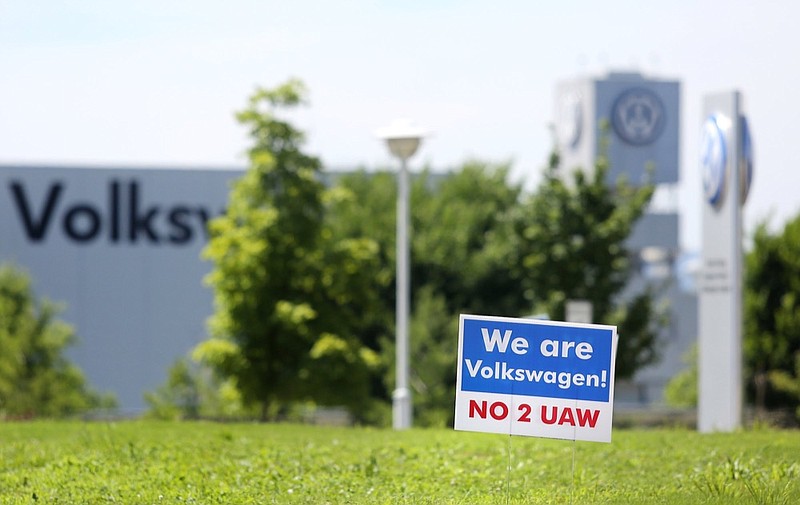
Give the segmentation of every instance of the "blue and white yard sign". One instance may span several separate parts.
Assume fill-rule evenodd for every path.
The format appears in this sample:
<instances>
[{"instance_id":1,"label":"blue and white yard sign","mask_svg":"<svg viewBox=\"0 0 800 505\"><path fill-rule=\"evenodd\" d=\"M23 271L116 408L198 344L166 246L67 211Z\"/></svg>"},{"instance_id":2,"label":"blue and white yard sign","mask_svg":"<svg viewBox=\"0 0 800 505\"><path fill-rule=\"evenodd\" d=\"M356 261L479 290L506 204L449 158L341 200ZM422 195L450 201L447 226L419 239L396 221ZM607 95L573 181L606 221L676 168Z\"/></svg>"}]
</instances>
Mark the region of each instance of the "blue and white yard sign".
<instances>
[{"instance_id":1,"label":"blue and white yard sign","mask_svg":"<svg viewBox=\"0 0 800 505\"><path fill-rule=\"evenodd\" d=\"M611 442L611 436L617 332L614 326L470 315L461 314L459 325L459 345L455 413L455 429L460 430L602 442Z\"/></svg>"}]
</instances>

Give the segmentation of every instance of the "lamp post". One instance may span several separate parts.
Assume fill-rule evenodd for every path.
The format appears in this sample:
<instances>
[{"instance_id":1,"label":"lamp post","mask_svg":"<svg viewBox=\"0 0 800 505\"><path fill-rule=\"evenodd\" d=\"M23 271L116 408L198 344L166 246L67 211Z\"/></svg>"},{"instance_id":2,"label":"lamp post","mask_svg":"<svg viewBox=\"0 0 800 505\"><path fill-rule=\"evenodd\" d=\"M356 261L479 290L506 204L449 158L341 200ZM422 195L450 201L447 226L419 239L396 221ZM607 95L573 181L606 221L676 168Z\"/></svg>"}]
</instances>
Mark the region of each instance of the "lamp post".
<instances>
[{"instance_id":1,"label":"lamp post","mask_svg":"<svg viewBox=\"0 0 800 505\"><path fill-rule=\"evenodd\" d=\"M412 411L411 392L409 388L409 337L408 330L410 295L408 223L409 221L409 190L407 160L415 154L426 132L406 120L399 120L377 132L379 137L385 140L392 155L400 159L401 164L398 176L396 250L397 277L396 282L396 387L392 394L393 404L393 428L399 430L411 427L412 421Z\"/></svg>"}]
</instances>

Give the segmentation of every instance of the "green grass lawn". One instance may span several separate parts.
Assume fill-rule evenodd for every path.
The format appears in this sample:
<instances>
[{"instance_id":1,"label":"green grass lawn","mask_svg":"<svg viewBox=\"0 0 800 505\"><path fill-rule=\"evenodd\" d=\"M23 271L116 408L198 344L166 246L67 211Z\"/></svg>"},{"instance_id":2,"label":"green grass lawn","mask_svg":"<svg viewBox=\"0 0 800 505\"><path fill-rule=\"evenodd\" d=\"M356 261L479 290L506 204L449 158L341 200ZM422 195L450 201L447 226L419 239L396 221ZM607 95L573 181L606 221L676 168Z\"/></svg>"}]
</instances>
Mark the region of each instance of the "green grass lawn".
<instances>
[{"instance_id":1,"label":"green grass lawn","mask_svg":"<svg viewBox=\"0 0 800 505\"><path fill-rule=\"evenodd\" d=\"M223 503L393 504L398 503L494 504L681 503L735 503L800 504L800 431L761 430L704 436L688 430L615 430L611 444L551 440L439 430L415 429L398 433L390 430L261 424L176 423L132 421L108 423L56 422L0 423L0 503L93 503Z\"/></svg>"}]
</instances>

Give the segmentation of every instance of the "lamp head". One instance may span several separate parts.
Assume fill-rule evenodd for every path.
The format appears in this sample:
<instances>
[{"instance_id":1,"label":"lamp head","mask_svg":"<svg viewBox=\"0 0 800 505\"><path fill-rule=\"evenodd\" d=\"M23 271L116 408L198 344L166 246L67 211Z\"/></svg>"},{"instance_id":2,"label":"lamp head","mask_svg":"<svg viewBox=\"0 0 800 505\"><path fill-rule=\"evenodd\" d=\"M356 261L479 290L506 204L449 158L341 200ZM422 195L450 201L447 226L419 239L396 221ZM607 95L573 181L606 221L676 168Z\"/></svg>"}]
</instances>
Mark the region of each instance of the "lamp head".
<instances>
[{"instance_id":1,"label":"lamp head","mask_svg":"<svg viewBox=\"0 0 800 505\"><path fill-rule=\"evenodd\" d=\"M406 119L400 120L396 120L389 126L380 129L376 132L378 137L385 140L390 151L394 156L404 161L408 159L415 154L422 140L429 133Z\"/></svg>"}]
</instances>

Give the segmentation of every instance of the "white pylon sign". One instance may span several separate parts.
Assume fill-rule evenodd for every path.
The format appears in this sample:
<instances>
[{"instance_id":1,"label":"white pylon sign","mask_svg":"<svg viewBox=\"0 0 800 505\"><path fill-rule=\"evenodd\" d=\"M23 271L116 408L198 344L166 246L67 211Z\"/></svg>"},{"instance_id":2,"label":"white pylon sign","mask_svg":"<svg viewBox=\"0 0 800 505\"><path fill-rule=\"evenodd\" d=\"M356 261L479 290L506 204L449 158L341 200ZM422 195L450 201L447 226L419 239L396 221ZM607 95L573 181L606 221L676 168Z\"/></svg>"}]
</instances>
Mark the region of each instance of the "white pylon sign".
<instances>
[{"instance_id":1,"label":"white pylon sign","mask_svg":"<svg viewBox=\"0 0 800 505\"><path fill-rule=\"evenodd\" d=\"M743 394L742 367L742 288L743 281L742 256L742 205L747 196L752 178L752 145L747 122L741 112L741 97L739 92L733 91L705 96L700 158L700 164L704 194L703 215L703 258L699 298L699 385L698 428L699 432L732 431L741 426Z\"/></svg>"}]
</instances>

